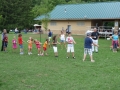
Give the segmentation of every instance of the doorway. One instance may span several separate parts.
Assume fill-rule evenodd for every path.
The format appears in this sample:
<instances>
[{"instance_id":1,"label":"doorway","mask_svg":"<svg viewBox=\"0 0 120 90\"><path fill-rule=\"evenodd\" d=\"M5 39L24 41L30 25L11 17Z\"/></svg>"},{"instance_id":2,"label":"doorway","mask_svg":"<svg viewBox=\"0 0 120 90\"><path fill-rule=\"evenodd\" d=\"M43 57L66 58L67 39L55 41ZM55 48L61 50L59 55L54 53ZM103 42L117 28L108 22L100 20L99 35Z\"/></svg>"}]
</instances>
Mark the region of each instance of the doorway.
<instances>
[{"instance_id":1,"label":"doorway","mask_svg":"<svg viewBox=\"0 0 120 90\"><path fill-rule=\"evenodd\" d=\"M71 32L71 25L69 25L67 26L68 32Z\"/></svg>"}]
</instances>

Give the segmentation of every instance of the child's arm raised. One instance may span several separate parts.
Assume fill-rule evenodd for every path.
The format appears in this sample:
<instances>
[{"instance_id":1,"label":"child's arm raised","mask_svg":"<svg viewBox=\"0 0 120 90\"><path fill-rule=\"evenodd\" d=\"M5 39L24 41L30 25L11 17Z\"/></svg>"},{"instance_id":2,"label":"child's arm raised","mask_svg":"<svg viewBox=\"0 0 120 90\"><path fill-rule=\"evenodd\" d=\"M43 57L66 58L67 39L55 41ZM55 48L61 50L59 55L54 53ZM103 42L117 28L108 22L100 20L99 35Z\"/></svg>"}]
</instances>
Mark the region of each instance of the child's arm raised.
<instances>
[{"instance_id":1,"label":"child's arm raised","mask_svg":"<svg viewBox=\"0 0 120 90\"><path fill-rule=\"evenodd\" d=\"M29 39L27 42L29 43Z\"/></svg>"},{"instance_id":2,"label":"child's arm raised","mask_svg":"<svg viewBox=\"0 0 120 90\"><path fill-rule=\"evenodd\" d=\"M22 42L26 43L23 39Z\"/></svg>"},{"instance_id":3,"label":"child's arm raised","mask_svg":"<svg viewBox=\"0 0 120 90\"><path fill-rule=\"evenodd\" d=\"M40 41L39 44L42 44Z\"/></svg>"},{"instance_id":4,"label":"child's arm raised","mask_svg":"<svg viewBox=\"0 0 120 90\"><path fill-rule=\"evenodd\" d=\"M77 44L75 43L77 42L73 41L74 44Z\"/></svg>"}]
</instances>

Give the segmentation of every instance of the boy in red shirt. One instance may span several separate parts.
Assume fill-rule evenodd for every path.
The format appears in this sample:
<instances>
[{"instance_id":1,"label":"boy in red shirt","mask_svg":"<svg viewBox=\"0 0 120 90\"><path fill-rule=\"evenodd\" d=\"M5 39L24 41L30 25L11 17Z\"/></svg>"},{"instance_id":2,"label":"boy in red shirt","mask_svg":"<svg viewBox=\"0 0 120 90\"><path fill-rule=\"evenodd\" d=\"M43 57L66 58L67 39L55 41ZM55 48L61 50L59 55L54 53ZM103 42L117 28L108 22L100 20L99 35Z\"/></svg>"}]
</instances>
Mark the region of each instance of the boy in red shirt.
<instances>
[{"instance_id":1,"label":"boy in red shirt","mask_svg":"<svg viewBox=\"0 0 120 90\"><path fill-rule=\"evenodd\" d=\"M19 34L18 37L18 43L20 47L20 54L23 54L23 45L22 34Z\"/></svg>"}]
</instances>

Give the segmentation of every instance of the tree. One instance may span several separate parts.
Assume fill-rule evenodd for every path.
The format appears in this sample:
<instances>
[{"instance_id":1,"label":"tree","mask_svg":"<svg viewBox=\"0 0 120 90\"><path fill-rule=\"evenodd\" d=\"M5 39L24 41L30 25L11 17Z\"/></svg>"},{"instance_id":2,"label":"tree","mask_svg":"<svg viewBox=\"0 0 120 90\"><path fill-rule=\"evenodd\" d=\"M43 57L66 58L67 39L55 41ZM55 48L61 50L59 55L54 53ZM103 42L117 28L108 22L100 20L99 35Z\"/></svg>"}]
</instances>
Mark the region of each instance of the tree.
<instances>
[{"instance_id":1,"label":"tree","mask_svg":"<svg viewBox=\"0 0 120 90\"><path fill-rule=\"evenodd\" d=\"M0 11L1 11L0 13L2 16L3 20L1 24L2 24L2 27L0 27L0 28L4 29L3 28L9 29L12 29L16 27L20 28L21 29L29 26L31 21L32 16L31 11L31 2L32 4L31 0L1 0L1 4Z\"/></svg>"}]
</instances>

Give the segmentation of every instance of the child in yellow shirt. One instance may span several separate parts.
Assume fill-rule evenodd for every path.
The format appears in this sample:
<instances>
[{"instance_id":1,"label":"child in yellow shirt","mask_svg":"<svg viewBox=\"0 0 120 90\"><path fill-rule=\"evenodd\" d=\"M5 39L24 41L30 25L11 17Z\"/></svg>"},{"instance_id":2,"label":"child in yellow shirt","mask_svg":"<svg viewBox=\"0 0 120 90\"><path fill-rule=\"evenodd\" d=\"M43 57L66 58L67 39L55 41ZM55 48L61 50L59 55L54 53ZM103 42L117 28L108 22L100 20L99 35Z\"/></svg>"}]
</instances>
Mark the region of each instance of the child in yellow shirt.
<instances>
[{"instance_id":1,"label":"child in yellow shirt","mask_svg":"<svg viewBox=\"0 0 120 90\"><path fill-rule=\"evenodd\" d=\"M27 41L28 43L28 55L32 54L32 51L31 53L32 49L32 45L33 41L32 37L29 37L29 40Z\"/></svg>"},{"instance_id":2,"label":"child in yellow shirt","mask_svg":"<svg viewBox=\"0 0 120 90\"><path fill-rule=\"evenodd\" d=\"M43 45L43 51L42 55L44 55L45 52L47 56L48 55L47 52L48 43L48 39L47 38Z\"/></svg>"}]
</instances>

